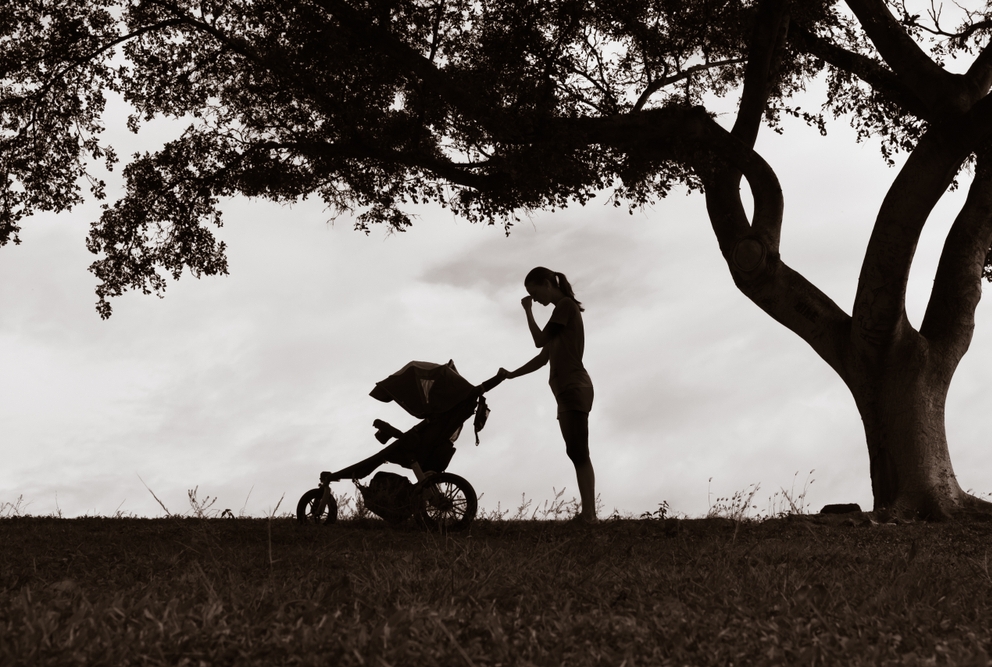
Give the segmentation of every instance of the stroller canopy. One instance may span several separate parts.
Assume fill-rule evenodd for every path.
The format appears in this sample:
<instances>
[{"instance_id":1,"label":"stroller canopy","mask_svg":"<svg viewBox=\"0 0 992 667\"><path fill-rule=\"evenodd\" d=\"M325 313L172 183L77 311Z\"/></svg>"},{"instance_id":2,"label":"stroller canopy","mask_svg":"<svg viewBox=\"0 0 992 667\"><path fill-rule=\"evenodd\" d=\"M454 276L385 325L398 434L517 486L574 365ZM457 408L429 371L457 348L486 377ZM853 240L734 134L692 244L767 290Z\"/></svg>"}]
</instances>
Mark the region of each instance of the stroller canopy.
<instances>
[{"instance_id":1,"label":"stroller canopy","mask_svg":"<svg viewBox=\"0 0 992 667\"><path fill-rule=\"evenodd\" d=\"M421 419L447 411L459 403L472 397L477 389L458 373L453 362L449 360L447 364L413 361L409 363L396 373L377 383L370 396L384 402L394 401L415 417Z\"/></svg>"}]
</instances>

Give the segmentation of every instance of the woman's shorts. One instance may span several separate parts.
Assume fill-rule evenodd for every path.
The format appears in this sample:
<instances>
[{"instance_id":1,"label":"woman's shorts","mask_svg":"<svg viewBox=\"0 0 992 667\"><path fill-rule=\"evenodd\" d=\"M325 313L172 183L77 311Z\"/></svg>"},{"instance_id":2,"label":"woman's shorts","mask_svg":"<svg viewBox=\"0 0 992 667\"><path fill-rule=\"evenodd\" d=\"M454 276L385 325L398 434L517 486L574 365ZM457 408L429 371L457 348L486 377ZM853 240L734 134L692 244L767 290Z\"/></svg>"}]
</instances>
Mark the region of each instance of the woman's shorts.
<instances>
[{"instance_id":1,"label":"woman's shorts","mask_svg":"<svg viewBox=\"0 0 992 667\"><path fill-rule=\"evenodd\" d=\"M572 386L562 389L556 397L558 405L558 416L564 412L573 411L588 413L591 411L594 397L593 386Z\"/></svg>"}]
</instances>

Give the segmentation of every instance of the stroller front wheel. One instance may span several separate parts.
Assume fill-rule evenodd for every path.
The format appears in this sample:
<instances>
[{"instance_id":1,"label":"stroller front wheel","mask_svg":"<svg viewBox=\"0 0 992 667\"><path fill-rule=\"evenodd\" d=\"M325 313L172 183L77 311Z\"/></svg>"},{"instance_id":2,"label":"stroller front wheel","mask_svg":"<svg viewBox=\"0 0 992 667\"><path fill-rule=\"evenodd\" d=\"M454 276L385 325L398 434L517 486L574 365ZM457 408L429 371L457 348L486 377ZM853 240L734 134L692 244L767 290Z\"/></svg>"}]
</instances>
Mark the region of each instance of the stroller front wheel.
<instances>
[{"instance_id":1,"label":"stroller front wheel","mask_svg":"<svg viewBox=\"0 0 992 667\"><path fill-rule=\"evenodd\" d=\"M324 488L318 487L307 492L300 498L297 508L297 518L300 523L332 524L336 522L338 510L336 500L332 494L328 494L329 499L326 506L318 517L317 512L319 504L324 492Z\"/></svg>"},{"instance_id":2,"label":"stroller front wheel","mask_svg":"<svg viewBox=\"0 0 992 667\"><path fill-rule=\"evenodd\" d=\"M477 495L470 483L462 477L449 473L440 473L429 477L418 485L419 507L417 518L420 524L431 530L444 533L461 531L468 527L477 514Z\"/></svg>"}]
</instances>

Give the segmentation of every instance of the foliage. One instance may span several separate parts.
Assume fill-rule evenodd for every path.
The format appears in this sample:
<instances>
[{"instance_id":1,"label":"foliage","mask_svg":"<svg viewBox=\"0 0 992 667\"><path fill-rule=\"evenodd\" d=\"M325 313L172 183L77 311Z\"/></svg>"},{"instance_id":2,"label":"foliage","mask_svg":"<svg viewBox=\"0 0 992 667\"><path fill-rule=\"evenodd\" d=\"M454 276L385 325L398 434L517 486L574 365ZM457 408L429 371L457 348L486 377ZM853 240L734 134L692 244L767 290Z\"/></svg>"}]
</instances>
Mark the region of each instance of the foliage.
<instances>
[{"instance_id":1,"label":"foliage","mask_svg":"<svg viewBox=\"0 0 992 667\"><path fill-rule=\"evenodd\" d=\"M151 520L7 518L0 522L0 662L5 665L144 664L342 665L389 664L679 665L774 664L989 664L992 634L985 620L992 611L992 579L988 567L985 523L875 525L860 515L853 519L799 517L742 523L737 531L724 519L612 521L590 529L558 522L479 521L466 536L446 537L369 522L348 521L333 527L301 527L288 520L157 519Z\"/></svg>"},{"instance_id":2,"label":"foliage","mask_svg":"<svg viewBox=\"0 0 992 667\"><path fill-rule=\"evenodd\" d=\"M0 128L0 246L10 242L18 243L19 220L35 211L66 211L82 201L79 181L88 175L86 159L103 159L109 170L117 160L114 150L99 143L106 91L116 87L109 57L120 39L119 26L110 9L118 4L113 0L56 3L35 0L4 4L0 11ZM105 183L89 178L92 195L103 198Z\"/></svg>"},{"instance_id":3,"label":"foliage","mask_svg":"<svg viewBox=\"0 0 992 667\"><path fill-rule=\"evenodd\" d=\"M640 519L647 519L664 520L668 518L670 513L670 508L667 501L662 501L658 506L658 508L652 512L645 512L640 515Z\"/></svg>"},{"instance_id":4,"label":"foliage","mask_svg":"<svg viewBox=\"0 0 992 667\"><path fill-rule=\"evenodd\" d=\"M517 212L584 202L601 189L614 189L614 201L639 206L666 195L676 183L698 189L702 173L727 157L686 121L686 111L719 97L739 95L749 65L776 36L762 24L782 1L626 0L608 3L568 0L466 2L462 0L305 0L288 4L275 0L29 0L0 9L0 172L5 182L0 208L0 245L17 239L19 221L39 210L66 210L81 201L80 182L89 179L93 196L104 198L105 185L89 173L88 160L101 159L112 169L117 152L99 142L106 93L119 94L135 109L127 124L134 132L154 117L178 118L188 129L156 152L133 155L123 170L127 192L92 227L87 246L99 257L91 268L99 279L99 312L109 317L109 298L129 289L161 293L166 275L226 273L225 247L210 230L221 223L218 202L237 194L289 202L316 195L335 213L353 213L359 229L382 223L400 231L411 225L406 205L435 201L472 220L511 225ZM881 136L885 157L913 147L934 117L891 71L850 11L831 0L791 2L788 33L754 110L774 128L785 113L825 130L823 116L797 107L791 99L817 77L829 82L824 111L848 118L862 137ZM954 33L897 3L905 31L924 40L937 58L977 53L987 38L987 14L971 11Z\"/></svg>"}]
</instances>

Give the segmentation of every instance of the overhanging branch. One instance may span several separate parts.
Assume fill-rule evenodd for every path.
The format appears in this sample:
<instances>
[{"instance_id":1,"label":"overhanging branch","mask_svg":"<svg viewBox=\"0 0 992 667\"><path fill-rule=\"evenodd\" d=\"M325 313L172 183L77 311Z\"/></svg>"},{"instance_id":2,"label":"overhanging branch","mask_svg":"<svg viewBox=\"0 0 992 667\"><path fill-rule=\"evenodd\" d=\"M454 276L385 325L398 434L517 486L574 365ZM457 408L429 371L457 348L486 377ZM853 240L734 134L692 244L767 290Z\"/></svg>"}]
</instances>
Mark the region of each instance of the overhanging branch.
<instances>
[{"instance_id":1,"label":"overhanging branch","mask_svg":"<svg viewBox=\"0 0 992 667\"><path fill-rule=\"evenodd\" d=\"M909 35L890 12L884 0L846 0L849 6L883 59L906 85L926 106L935 117L942 117L948 114L959 114L967 111L974 99L963 100L962 88L954 76L943 69L929 57Z\"/></svg>"}]
</instances>

